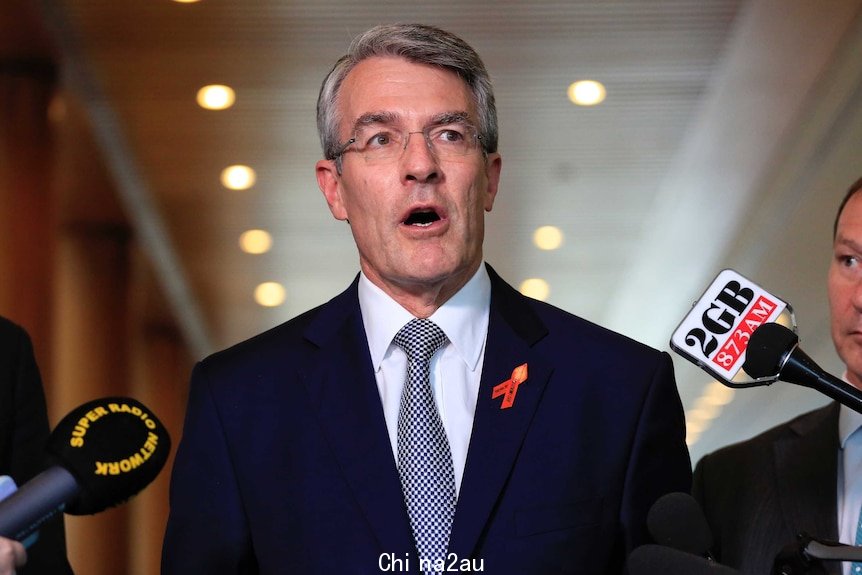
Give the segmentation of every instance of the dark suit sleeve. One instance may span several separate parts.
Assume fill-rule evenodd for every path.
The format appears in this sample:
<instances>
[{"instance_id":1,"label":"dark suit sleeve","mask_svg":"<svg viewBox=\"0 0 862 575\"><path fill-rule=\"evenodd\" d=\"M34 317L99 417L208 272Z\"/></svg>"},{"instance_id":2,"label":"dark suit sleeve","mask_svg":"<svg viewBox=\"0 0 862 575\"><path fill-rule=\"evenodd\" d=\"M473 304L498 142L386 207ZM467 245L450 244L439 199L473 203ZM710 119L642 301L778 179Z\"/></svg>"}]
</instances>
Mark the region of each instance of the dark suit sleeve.
<instances>
[{"instance_id":1,"label":"dark suit sleeve","mask_svg":"<svg viewBox=\"0 0 862 575\"><path fill-rule=\"evenodd\" d=\"M713 545L711 551L716 560L721 560L721 530L717 528L710 513L709 514L706 500L707 492L705 485L706 479L706 468L709 464L709 455L706 455L700 459L695 467L693 476L692 495L698 502L706 517L713 537Z\"/></svg>"},{"instance_id":2,"label":"dark suit sleeve","mask_svg":"<svg viewBox=\"0 0 862 575\"><path fill-rule=\"evenodd\" d=\"M654 374L642 405L635 439L626 476L622 505L622 520L624 529L626 552L651 541L646 528L646 516L651 506L661 495L671 492L689 492L691 485L691 464L685 440L685 421L682 407L674 379L671 358L664 352L662 358Z\"/></svg>"},{"instance_id":3,"label":"dark suit sleeve","mask_svg":"<svg viewBox=\"0 0 862 575\"><path fill-rule=\"evenodd\" d=\"M2 450L2 474L9 474L20 487L45 468L45 447L49 433L46 403L40 375L36 363L30 339L23 330L2 319L0 344L0 377L2 381L5 408L2 413L3 437ZM63 516L59 514L40 527L38 540L28 549L28 561L26 566L18 570L19 575L63 574L72 572L67 559L64 531Z\"/></svg>"},{"instance_id":4,"label":"dark suit sleeve","mask_svg":"<svg viewBox=\"0 0 862 575\"><path fill-rule=\"evenodd\" d=\"M227 439L222 424L222 418L206 376L205 364L200 364L194 369L182 440L178 449L172 473L170 493L170 512L163 549L161 574L166 575L184 575L193 573L220 574L250 574L258 572L251 547L250 538L240 499L239 489Z\"/></svg>"}]
</instances>

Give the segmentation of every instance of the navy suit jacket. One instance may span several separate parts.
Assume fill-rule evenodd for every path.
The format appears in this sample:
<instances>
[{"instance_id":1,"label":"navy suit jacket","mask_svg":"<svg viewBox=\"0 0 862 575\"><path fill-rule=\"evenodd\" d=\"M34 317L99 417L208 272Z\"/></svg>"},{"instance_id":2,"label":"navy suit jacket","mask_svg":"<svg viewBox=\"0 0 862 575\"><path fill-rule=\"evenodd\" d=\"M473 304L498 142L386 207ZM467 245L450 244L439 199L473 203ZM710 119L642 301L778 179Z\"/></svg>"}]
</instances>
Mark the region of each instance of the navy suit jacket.
<instances>
[{"instance_id":1,"label":"navy suit jacket","mask_svg":"<svg viewBox=\"0 0 862 575\"><path fill-rule=\"evenodd\" d=\"M382 572L420 572L367 345L355 283L329 303L203 361L194 370L185 425L172 476L171 507L162 560L163 574L222 573L368 574ZM453 566L479 568L489 574L620 573L628 551L646 541L645 516L653 501L666 492L689 490L692 472L684 439L684 421L669 356L518 293L489 269L492 282L490 322L473 431L448 548ZM492 389L523 363L528 363L528 380L519 387L513 407L501 410L501 398L492 399Z\"/></svg>"},{"instance_id":2,"label":"navy suit jacket","mask_svg":"<svg viewBox=\"0 0 862 575\"><path fill-rule=\"evenodd\" d=\"M10 475L20 487L46 468L48 464L45 448L49 435L49 425L45 398L40 374L35 359L31 341L24 329L0 316L0 475ZM60 513L40 527L38 540L28 550L28 563L16 571L20 575L48 575L71 574L72 570L67 560L63 517Z\"/></svg>"}]
</instances>

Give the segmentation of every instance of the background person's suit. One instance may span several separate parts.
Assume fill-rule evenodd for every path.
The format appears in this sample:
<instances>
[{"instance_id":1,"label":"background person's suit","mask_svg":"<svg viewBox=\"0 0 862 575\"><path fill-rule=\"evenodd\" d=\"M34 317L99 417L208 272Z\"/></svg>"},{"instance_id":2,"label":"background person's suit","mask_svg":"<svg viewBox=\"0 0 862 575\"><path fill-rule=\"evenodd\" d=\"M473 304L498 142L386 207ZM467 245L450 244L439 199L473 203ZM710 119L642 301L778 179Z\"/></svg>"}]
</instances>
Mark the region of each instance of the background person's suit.
<instances>
[{"instance_id":1,"label":"background person's suit","mask_svg":"<svg viewBox=\"0 0 862 575\"><path fill-rule=\"evenodd\" d=\"M43 470L46 463L45 445L49 434L49 425L43 388L29 337L23 329L0 316L0 475L10 475L19 487ZM26 566L18 569L19 575L54 574L72 573L67 559L62 517L61 513L41 527L38 541L28 550L28 561Z\"/></svg>"},{"instance_id":2,"label":"background person's suit","mask_svg":"<svg viewBox=\"0 0 862 575\"><path fill-rule=\"evenodd\" d=\"M381 553L410 558L411 573L417 573L418 563L370 359L354 282L348 290L321 307L199 363L193 375L185 429L172 477L171 510L163 557L163 573L244 573L365 574L378 572ZM644 517L653 501L663 493L690 488L690 464L684 442L684 420L668 356L539 302L521 296L489 269L492 285L489 331L471 442L448 549L460 559L484 559L485 573L517 575L619 572L628 550L646 540ZM501 398L491 399L492 387L510 378L515 367L527 362L529 374L510 409L500 410Z\"/></svg>"},{"instance_id":3,"label":"background person's suit","mask_svg":"<svg viewBox=\"0 0 862 575\"><path fill-rule=\"evenodd\" d=\"M839 451L838 426L839 403L832 403L824 407L799 416L746 441L726 447L702 458L695 468L693 494L702 506L715 538L714 553L718 561L740 570L744 574L761 575L770 573L776 554L786 545L795 541L797 533L803 531L819 539L838 540L837 509L837 475ZM840 573L840 563L826 564L833 572Z\"/></svg>"}]
</instances>

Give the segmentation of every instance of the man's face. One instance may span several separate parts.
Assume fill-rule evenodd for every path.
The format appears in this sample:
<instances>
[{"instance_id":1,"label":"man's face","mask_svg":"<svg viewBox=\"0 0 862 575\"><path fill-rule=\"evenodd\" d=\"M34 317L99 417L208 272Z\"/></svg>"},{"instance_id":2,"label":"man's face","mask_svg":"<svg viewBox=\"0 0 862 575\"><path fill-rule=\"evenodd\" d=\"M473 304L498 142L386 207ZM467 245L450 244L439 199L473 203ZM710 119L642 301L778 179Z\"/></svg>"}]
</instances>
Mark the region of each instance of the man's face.
<instances>
[{"instance_id":1,"label":"man's face","mask_svg":"<svg viewBox=\"0 0 862 575\"><path fill-rule=\"evenodd\" d=\"M363 141L348 147L342 157L342 174L336 173L334 161L323 160L317 163L317 179L335 218L349 221L359 253L361 267L370 280L392 295L405 292L418 293L442 287L444 292L460 289L481 263L484 232L484 212L492 209L498 182L501 162L498 154L482 155L481 143L464 156L439 158L428 148L421 132L409 135L406 148L395 157L382 161L368 161L362 151ZM341 113L340 128L341 141L345 142L372 120L375 127L402 132L420 132L450 114L463 115L475 126L478 119L467 86L453 72L392 57L373 57L358 64L343 81L337 106Z\"/></svg>"},{"instance_id":2,"label":"man's face","mask_svg":"<svg viewBox=\"0 0 862 575\"><path fill-rule=\"evenodd\" d=\"M837 353L846 364L849 381L858 388L862 389L862 193L855 193L846 204L838 222L831 263L828 276L828 289L830 308L832 337Z\"/></svg>"}]
</instances>

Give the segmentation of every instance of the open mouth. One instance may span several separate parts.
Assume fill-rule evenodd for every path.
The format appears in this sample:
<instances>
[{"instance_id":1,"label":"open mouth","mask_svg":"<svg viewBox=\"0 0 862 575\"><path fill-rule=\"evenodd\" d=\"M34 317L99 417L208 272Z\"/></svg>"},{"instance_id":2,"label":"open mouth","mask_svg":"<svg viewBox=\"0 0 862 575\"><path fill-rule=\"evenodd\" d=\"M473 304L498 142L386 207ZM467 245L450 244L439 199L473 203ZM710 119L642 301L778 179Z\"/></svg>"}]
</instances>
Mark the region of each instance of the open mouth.
<instances>
[{"instance_id":1,"label":"open mouth","mask_svg":"<svg viewBox=\"0 0 862 575\"><path fill-rule=\"evenodd\" d=\"M441 219L436 210L430 209L422 209L420 210L416 210L410 213L403 223L410 226L426 227Z\"/></svg>"}]
</instances>

